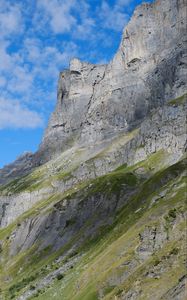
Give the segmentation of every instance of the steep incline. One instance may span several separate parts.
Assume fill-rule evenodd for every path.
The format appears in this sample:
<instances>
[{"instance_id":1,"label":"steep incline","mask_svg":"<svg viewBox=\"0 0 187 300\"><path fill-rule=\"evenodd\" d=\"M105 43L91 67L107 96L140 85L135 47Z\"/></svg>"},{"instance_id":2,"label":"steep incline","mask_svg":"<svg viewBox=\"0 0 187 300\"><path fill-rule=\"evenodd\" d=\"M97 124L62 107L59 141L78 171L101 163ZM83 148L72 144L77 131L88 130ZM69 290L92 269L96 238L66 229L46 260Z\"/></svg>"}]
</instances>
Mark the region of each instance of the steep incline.
<instances>
[{"instance_id":1,"label":"steep incline","mask_svg":"<svg viewBox=\"0 0 187 300\"><path fill-rule=\"evenodd\" d=\"M58 85L58 99L56 108L51 117L39 150L34 154L26 153L13 163L0 170L0 300L23 300L36 298L40 300L151 300L183 300L185 291L184 286L185 281L186 171L186 142L187 138L186 121L187 100L186 38L185 26L186 0L158 0L153 3L139 6L124 31L119 49L113 60L107 65L94 65L74 59L70 63L70 69L60 73Z\"/></svg>"},{"instance_id":2,"label":"steep incline","mask_svg":"<svg viewBox=\"0 0 187 300\"><path fill-rule=\"evenodd\" d=\"M143 4L137 8L130 22L125 29L123 35L121 44L117 53L113 60L107 65L98 66L80 62L77 58L70 62L70 70L61 73L59 78L58 97L58 101L56 109L51 118L39 151L42 162L49 159L56 153L59 153L76 143L83 145L93 144L113 138L121 132L128 131L137 126L149 112L153 108L164 105L167 100L173 99L184 94L186 90L186 75L185 68L186 54L185 1L181 0L162 1L158 0L152 4Z\"/></svg>"},{"instance_id":3,"label":"steep incline","mask_svg":"<svg viewBox=\"0 0 187 300\"><path fill-rule=\"evenodd\" d=\"M120 47L113 60L107 65L95 65L83 62L75 59L70 62L70 69L61 72L59 76L56 108L50 120L38 152L25 158L18 164L0 170L0 185L27 173L34 167L42 164L75 145L87 146L109 141L122 132L127 132L138 126L149 113L151 109L164 105L167 101L183 95L186 91L186 44L187 40L186 33L186 0L176 0L164 1L158 0L151 4L145 4L138 6L131 20L124 31Z\"/></svg>"}]
</instances>

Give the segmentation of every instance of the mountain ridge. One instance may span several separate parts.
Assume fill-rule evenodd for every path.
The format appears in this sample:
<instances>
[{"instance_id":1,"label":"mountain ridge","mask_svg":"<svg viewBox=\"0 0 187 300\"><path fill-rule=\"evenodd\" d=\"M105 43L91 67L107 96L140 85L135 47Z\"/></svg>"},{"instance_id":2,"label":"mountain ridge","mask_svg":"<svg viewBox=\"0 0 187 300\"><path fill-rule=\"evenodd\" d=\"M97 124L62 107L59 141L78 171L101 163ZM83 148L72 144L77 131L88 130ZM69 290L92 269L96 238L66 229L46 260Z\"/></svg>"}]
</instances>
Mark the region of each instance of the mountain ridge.
<instances>
[{"instance_id":1,"label":"mountain ridge","mask_svg":"<svg viewBox=\"0 0 187 300\"><path fill-rule=\"evenodd\" d=\"M70 62L70 68L59 74L56 108L52 115L38 151L34 154L26 153L15 162L0 171L0 298L4 300L15 299L97 300L158 299L185 299L185 222L186 218L185 195L186 136L186 51L185 12L186 4L184 0L158 0L153 3L139 6L125 29L118 52L109 64L97 66L75 59Z\"/></svg>"},{"instance_id":2,"label":"mountain ridge","mask_svg":"<svg viewBox=\"0 0 187 300\"><path fill-rule=\"evenodd\" d=\"M182 66L185 62L185 1L178 1L173 0L169 2L171 3L159 1L138 6L128 25L124 30L122 40L117 53L108 65L96 65L87 63L83 63L77 59L70 61L70 69L60 73L59 77L57 94L58 99L56 108L50 119L49 123L38 151L33 155L32 160L29 156L29 163L25 167L27 171L32 166L40 165L69 147L75 143L83 144L88 143L93 144L108 138L110 139L120 132L128 131L131 126L136 126L146 115L150 109L163 105L164 101L173 99L184 94L186 90L185 79L185 73L178 75L177 72L181 72ZM103 91L110 95L103 96ZM171 87L177 85L173 92ZM105 76L105 81L104 86L101 85L104 79ZM97 88L94 95L94 88L96 84ZM0 170L1 178L4 172ZM163 27L162 32L158 29ZM156 17L160 14L160 19ZM118 103L117 109L115 103ZM170 27L167 23L171 23ZM135 91L139 91L138 95ZM135 82L134 87L132 82ZM110 93L113 93L111 98ZM6 167L4 171L6 173Z\"/></svg>"}]
</instances>

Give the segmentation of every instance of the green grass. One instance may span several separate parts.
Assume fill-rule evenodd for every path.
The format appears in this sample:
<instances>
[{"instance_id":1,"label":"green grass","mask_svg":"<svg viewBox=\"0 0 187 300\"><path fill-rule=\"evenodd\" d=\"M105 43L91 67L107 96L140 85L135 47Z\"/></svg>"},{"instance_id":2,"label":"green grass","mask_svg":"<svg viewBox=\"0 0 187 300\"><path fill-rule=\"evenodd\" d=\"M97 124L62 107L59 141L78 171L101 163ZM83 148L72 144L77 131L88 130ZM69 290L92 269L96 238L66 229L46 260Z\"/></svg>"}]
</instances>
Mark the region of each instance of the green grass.
<instances>
[{"instance_id":1,"label":"green grass","mask_svg":"<svg viewBox=\"0 0 187 300\"><path fill-rule=\"evenodd\" d=\"M85 254L78 264L71 270L69 270L61 280L55 280L51 287L45 289L38 293L36 298L42 300L54 299L75 300L94 300L98 299L98 289L103 287L104 299L113 299L117 292L130 289L137 278L141 277L147 268L158 265L163 260L160 251L143 265L138 267L135 272L125 283L118 286L110 285L108 280L115 274L118 278L128 267L120 267L123 262L131 260L136 257L134 250L137 246L139 242L138 234L147 226L157 225L161 222L166 225L169 221L168 234L170 238L172 231L172 221L176 219L184 210L185 192L184 177L180 177L185 170L185 161L181 161L170 167L157 171L151 167L157 162L162 166L161 162L165 155L164 153L157 153L149 158L145 161L130 167L125 165L106 175L80 185L77 192L72 191L68 197L68 201L78 196L86 202L88 197L100 194L104 194L108 202L112 196L119 197L125 196L125 191L128 189L136 191L136 195L132 195L125 205L116 213L113 223L100 228L94 238L89 238L80 245L76 252ZM64 247L55 253L52 253L50 247L43 250L43 252L36 252L37 247L23 253L18 254L17 257L7 260L6 272L2 274L1 287L7 300L13 295L17 296L32 285L34 286L37 281L55 268L61 266L54 263L55 258L64 253L77 241L84 235L84 230L94 222L95 215L92 220L87 221L80 232ZM57 195L37 204L39 209L34 208L19 219L20 222L36 213L40 213L53 203L53 204L63 200L64 195ZM176 249L181 249L181 242L177 241L168 241L168 246L164 246L163 255L173 255L177 261L179 254ZM5 239L15 229L16 223L0 232L0 239ZM151 205L152 197L164 189L168 189L164 198L159 198L157 202ZM148 293L148 288L151 287L156 291L156 285L150 280L143 282L145 294ZM144 168L146 176L141 177L135 173L140 167ZM183 271L180 260L179 264L181 271L176 267L177 274L181 274ZM12 281L7 283L3 280L6 276L11 277ZM76 220L70 220L68 226L75 224ZM7 252L9 244L9 240L6 240L7 246ZM164 282L167 288L169 285L164 279ZM18 273L21 266L23 268L22 272ZM34 280L32 276L38 277ZM183 224L180 230L184 229ZM70 255L68 259L72 259ZM172 284L175 280L171 280Z\"/></svg>"},{"instance_id":2,"label":"green grass","mask_svg":"<svg viewBox=\"0 0 187 300\"><path fill-rule=\"evenodd\" d=\"M170 100L167 104L170 105L181 105L185 103L187 99L187 93L175 99Z\"/></svg>"},{"instance_id":3,"label":"green grass","mask_svg":"<svg viewBox=\"0 0 187 300\"><path fill-rule=\"evenodd\" d=\"M106 284L106 280L114 273L117 267L123 259L117 258L116 254L123 246L124 242L128 250L124 257L127 260L134 255L133 251L134 247L138 241L138 232L143 230L144 226L156 221L157 225L162 220L161 216L165 216L167 210L169 216L173 215L170 208L178 210L178 208L172 208L178 205L183 205L184 201L184 190L179 189L177 193L172 198L172 187L174 183L178 186L183 182L183 178L180 179L181 172L184 171L184 162L179 163L153 176L149 183L148 193L143 186L138 196L131 198L132 203L127 204L116 218L115 224L113 228L105 228L99 239L88 245L85 244L87 253L81 263L74 269L73 274L69 275L69 281L65 282L65 287L60 287L58 283L54 283L54 288L47 289L43 294L38 296L39 300L48 299L61 299L58 297L63 297L63 299L71 299L78 300L83 299L87 300L92 299L97 299L98 295L98 287L101 283ZM166 246L162 251L162 256L158 253L157 258L153 257L144 265L137 269L134 275L125 283L125 287L113 287L104 288L106 299L113 299L116 294L120 291L131 288L133 283L146 269L159 264L162 260L163 253L169 253L173 256L173 251L176 247L174 242L170 242L170 246ZM157 191L165 185L168 189L168 193L165 200L163 199L148 210L150 202L150 196L154 193L155 183L157 187ZM152 285L156 292L156 288L151 279L144 282L145 288L145 295L148 288ZM141 211L136 216L131 213L141 206L146 204L146 208ZM184 272L184 267L180 270L176 269L177 274ZM79 292L75 287L77 282L79 285ZM142 191L147 192L144 197ZM59 293L55 295L57 288ZM84 251L84 247L82 247L81 251ZM170 281L173 285L174 280Z\"/></svg>"},{"instance_id":4,"label":"green grass","mask_svg":"<svg viewBox=\"0 0 187 300\"><path fill-rule=\"evenodd\" d=\"M9 195L18 194L22 192L31 192L39 190L43 188L51 186L52 181L60 181L62 180L67 181L73 178L73 172L79 167L81 159L84 161L83 155L85 150L80 149L75 151L75 152L72 158L68 153L65 152L64 156L68 155L65 161L71 158L76 162L72 163L72 161L69 166L64 168L64 164L59 160L54 163L50 164L50 162L38 168L29 174L13 180L4 186L0 186L0 193L3 195ZM111 145L104 150L100 152L96 155L86 161L87 167L94 168L93 162L98 158L101 157L112 150L112 148L127 142L133 138L138 132L137 128L136 130L122 135L113 141ZM64 157L62 155L61 160L64 160Z\"/></svg>"},{"instance_id":5,"label":"green grass","mask_svg":"<svg viewBox=\"0 0 187 300\"><path fill-rule=\"evenodd\" d=\"M38 274L37 273L34 275L29 276L31 277L24 278L20 281L18 283L14 284L9 287L9 293L12 295L14 295L21 290L26 286L32 282L37 278Z\"/></svg>"},{"instance_id":6,"label":"green grass","mask_svg":"<svg viewBox=\"0 0 187 300\"><path fill-rule=\"evenodd\" d=\"M44 184L44 179L45 171L43 170L44 168L40 169L42 170L39 169L32 172L31 174L23 176L20 178L13 180L9 183L5 185L0 187L0 192L5 195L17 194L18 193L25 191L33 191L42 188Z\"/></svg>"},{"instance_id":7,"label":"green grass","mask_svg":"<svg viewBox=\"0 0 187 300\"><path fill-rule=\"evenodd\" d=\"M60 267L67 261L72 259L75 255L84 253L83 257L74 267L52 282L51 286L36 292L35 298L42 300L57 299L70 300L99 300L99 290L103 289L103 300L113 299L124 291L128 292L137 280L142 281L143 293L142 299L149 299L150 289L156 294L159 287L162 293L176 283L170 274L175 271L177 279L184 271L182 257L183 241L182 236L185 226L183 220L176 225L173 238L173 225L185 213L185 206L186 194L184 173L187 161L183 160L171 166L167 166L169 154L163 151L159 151L133 166L122 165L112 172L104 176L82 182L62 194L55 194L37 203L8 227L0 230L1 249L0 284L4 299L16 298L26 290L34 288L37 282L55 269ZM18 225L31 218L44 214L48 214L54 209L54 205L61 205L65 199L70 201L78 197L84 203L91 197L95 197L103 195L103 201L111 201L115 196L118 200L124 197L124 204L113 216L113 222L109 224L100 226L93 236L83 239L86 229L94 224L98 217L97 212L84 224L79 232L64 247L53 253L52 245L39 252L40 240L31 249L19 253L14 257L9 257L10 237ZM0 193L4 195L14 194L26 191L34 191L51 185L52 181L68 180L72 178L72 172L76 170L80 162L77 153L75 162L66 167L60 161L56 161L53 168L48 170L46 165L19 179L14 180L5 186L0 188ZM139 233L144 231L146 226L160 226L161 223L168 236L168 240L161 249L152 255L149 259L142 263L138 259L135 250L139 244ZM111 153L114 148L120 147L131 140L138 133L137 129L128 134L124 134L113 140L108 147L86 162L88 168L95 168L95 161ZM149 269L158 267L161 263L169 268L157 283L151 278L146 279L144 275ZM112 283L111 278L115 275L117 279L128 270L128 264L122 264L133 260L137 262L134 272L125 280L117 284ZM61 262L56 264L55 259L69 250L82 239L78 248ZM169 101L167 105L180 105L185 102L187 94L179 98ZM77 218L70 218L65 226L70 227L76 225ZM175 266L166 265L171 256ZM159 193L167 189L165 196L159 197ZM127 196L127 191L134 192L131 196ZM156 202L151 200L158 195Z\"/></svg>"},{"instance_id":8,"label":"green grass","mask_svg":"<svg viewBox=\"0 0 187 300\"><path fill-rule=\"evenodd\" d=\"M138 181L137 176L136 178L135 174L129 172L127 173L122 170L118 171L117 171L110 173L107 175L100 177L99 177L91 182L92 186L89 190L88 194L86 195L88 196L91 194L102 193L100 192L107 194L105 195L115 194L119 194L122 187L122 185L127 185L125 186L133 187L137 185Z\"/></svg>"}]
</instances>

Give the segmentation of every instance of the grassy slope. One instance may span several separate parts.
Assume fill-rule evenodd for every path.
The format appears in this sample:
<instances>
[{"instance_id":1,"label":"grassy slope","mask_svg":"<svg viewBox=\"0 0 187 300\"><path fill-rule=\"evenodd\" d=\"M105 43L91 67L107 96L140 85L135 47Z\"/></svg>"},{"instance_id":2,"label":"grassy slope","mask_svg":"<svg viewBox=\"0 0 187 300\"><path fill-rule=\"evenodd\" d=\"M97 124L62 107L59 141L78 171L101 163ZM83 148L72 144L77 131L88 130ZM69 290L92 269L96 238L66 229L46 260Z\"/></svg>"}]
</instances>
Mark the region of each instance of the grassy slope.
<instances>
[{"instance_id":1,"label":"grassy slope","mask_svg":"<svg viewBox=\"0 0 187 300\"><path fill-rule=\"evenodd\" d=\"M35 298L40 299L94 300L98 299L99 293L102 293L102 299L120 299L120 295L134 289L142 291L138 299L159 299L170 288L176 285L180 277L185 273L184 264L184 236L185 226L184 215L186 194L184 176L181 176L185 166L182 161L169 168L165 165L167 153L160 152L151 156L146 160L130 167L122 166L110 174L78 185L77 190L82 191L83 197L100 193L106 194L109 199L111 194L115 193L119 195L123 185L126 184L137 189L137 194L116 215L114 223L110 226L101 228L96 238L87 240L77 252L84 255L74 267L65 273L61 280L55 279L49 287L37 292ZM50 210L53 204L66 198L70 198L76 194L74 187L62 195L55 195L41 201L21 216L12 224L6 228L0 230L0 239L1 243L0 250L0 299L15 299L26 290L36 285L38 281L68 261L72 260L72 255L57 263L55 259L61 255L73 245L74 240L56 253L51 254L50 247L36 254L37 244L30 249L12 258L8 256L10 242L9 238L19 224L26 219ZM63 180L71 175L71 170L75 169L86 156L84 148L81 153L68 151L56 160L53 166L42 166L29 175L14 181L4 187L0 188L0 193L6 195L27 191L31 191L50 186L52 180ZM162 248L154 253L146 261L141 262L135 250L139 244L139 234L148 226L162 226L168 232L169 238ZM150 271L160 267L164 269L163 273L155 279L145 275ZM177 99L169 101L167 105L182 105L186 99L186 95ZM119 144L124 143L133 137L136 131L131 136L119 138ZM129 260L136 264L132 273L128 266ZM177 221L174 228L171 223ZM127 278L122 277L128 272ZM107 149L110 153L111 146ZM84 232L84 227L79 236ZM173 214L175 218L171 219Z\"/></svg>"},{"instance_id":2,"label":"grassy slope","mask_svg":"<svg viewBox=\"0 0 187 300\"><path fill-rule=\"evenodd\" d=\"M98 238L93 240L88 240L81 248L79 252L85 254L78 264L67 272L62 280L55 280L52 285L44 290L37 293L37 299L60 299L89 300L98 299L98 290L102 291L104 299L114 299L114 295L120 295L121 292L130 289L134 282L139 280L143 289L143 299L149 299L149 292L157 293L158 285L162 294L170 287L176 284L176 280L184 273L182 250L175 256L176 264L173 268L169 268L159 280L147 279L143 274L155 264L155 259L165 262L162 257L166 256L176 247L183 249L182 244L182 240L175 239L167 242L161 251L155 254L142 264L138 264L133 273L126 280L120 279L122 274L127 267L123 266L125 261L134 260L138 260L134 251L139 242L138 236L143 230L145 226L159 224L165 222L169 228L165 218L170 210L176 207L179 216L184 209L185 191L184 178L179 175L184 171L184 163L182 162L170 167L154 173L153 167L155 164L159 165L165 157L165 153L157 153L147 160L129 168L123 166L112 173L92 181L92 185L89 189L87 193L92 194L100 192L105 193L110 197L110 193L118 193L124 183L133 186L139 182L139 187L137 195L131 199L116 216L114 224L109 227L101 229ZM48 256L48 249L37 255L36 256L34 247L28 251L20 254L15 258L9 259L6 268L6 273L2 268L1 286L3 293L5 299L16 299L18 294L37 282L39 278L43 277L49 272L61 266L64 263L56 264L53 260L60 255L66 249L62 249L58 252ZM5 239L4 256L8 250L9 242L6 238L12 231L11 225L8 229L0 231L1 239ZM167 189L167 192L164 198L158 198L154 205L150 206L152 200L160 191ZM144 181L138 179L137 173L140 167L149 178ZM177 225L179 228L180 237L184 228L184 222L183 220ZM120 281L116 284L111 284L110 281L114 275ZM177 278L170 278L174 269L177 274ZM33 209L25 215L27 216L33 213ZM6 278L13 278L10 282L5 281ZM57 195L57 199L49 199L55 201L59 200ZM83 193L85 196L85 190L83 186ZM21 265L23 270L19 272Z\"/></svg>"},{"instance_id":3,"label":"grassy slope","mask_svg":"<svg viewBox=\"0 0 187 300\"><path fill-rule=\"evenodd\" d=\"M148 259L137 267L127 280L123 281L117 286L109 284L111 278L115 276L120 278L120 273L127 267L123 264L136 257L134 250L139 243L138 235L145 227L165 223L168 216L175 207L176 209L176 215L180 217L183 213L185 209L185 192L184 177L177 176L176 178L169 180L163 186L157 187L157 193L166 187L168 191L164 198L160 198L154 205L149 208L155 185L165 180L165 176L173 174L182 165L176 165L163 172L152 177L149 182L150 193L147 193L146 198L142 198L144 186L138 195L131 201L133 202L126 205L117 218L115 228L107 233L96 243L92 244L86 255L73 271L66 275L66 278L62 282L56 281L53 287L49 288L45 293L38 296L38 299L57 299L92 300L98 299L98 290L102 287L106 294L104 299L114 299L114 296L120 295L123 291L127 291L134 287L135 282L141 282L141 288L143 291L140 299L158 299L171 287L177 284L179 278L185 273L184 260L185 253L184 250L184 239L181 238L185 227L185 220L180 220L175 229L175 235L173 239L173 233L171 228L169 240L164 244L163 248L156 252ZM160 278L155 279L145 277L146 272L157 265L166 266L166 270ZM180 249L179 253L174 249ZM139 208L143 209L137 212Z\"/></svg>"},{"instance_id":4,"label":"grassy slope","mask_svg":"<svg viewBox=\"0 0 187 300\"><path fill-rule=\"evenodd\" d=\"M10 196L11 195L18 194L22 192L31 192L36 191L53 186L53 182L62 180L66 181L72 178L73 176L72 174L79 168L81 163L85 163L92 171L95 167L94 163L97 158L101 158L105 157L109 152L115 151L123 145L124 145L132 139L137 135L139 130L137 129L131 132L123 134L116 138L108 146L104 145L104 150L99 149L94 152L90 154L89 149L81 148L73 148L64 152L55 160L50 161L42 166L39 167L31 173L20 178L13 180L6 185L0 187L0 195Z\"/></svg>"}]
</instances>

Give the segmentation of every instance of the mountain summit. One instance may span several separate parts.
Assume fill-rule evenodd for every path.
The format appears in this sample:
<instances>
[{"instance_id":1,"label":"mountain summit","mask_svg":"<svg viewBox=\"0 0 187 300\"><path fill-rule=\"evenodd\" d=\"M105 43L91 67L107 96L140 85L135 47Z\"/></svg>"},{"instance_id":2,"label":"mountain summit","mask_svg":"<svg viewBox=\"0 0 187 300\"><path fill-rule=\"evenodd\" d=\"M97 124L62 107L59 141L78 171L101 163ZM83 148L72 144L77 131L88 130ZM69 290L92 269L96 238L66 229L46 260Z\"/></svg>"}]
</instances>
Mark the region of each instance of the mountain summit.
<instances>
[{"instance_id":1,"label":"mountain summit","mask_svg":"<svg viewBox=\"0 0 187 300\"><path fill-rule=\"evenodd\" d=\"M186 32L185 15L185 2L172 0L170 1L157 1L152 4L143 4L137 8L130 22L124 30L121 43L118 51L113 60L107 65L95 65L83 62L77 59L73 59L70 63L70 69L60 73L58 87L58 100L56 108L51 118L42 143L40 147L41 159L48 160L55 154L59 154L65 149L77 144L86 146L112 139L122 132L127 132L139 125L152 109L162 106L169 100L180 96L184 94L186 90L186 80L185 73L181 71L185 53L185 36Z\"/></svg>"},{"instance_id":2,"label":"mountain summit","mask_svg":"<svg viewBox=\"0 0 187 300\"><path fill-rule=\"evenodd\" d=\"M76 58L71 61L69 69L60 73L58 82L57 105L51 117L38 151L34 154L27 153L20 157L16 161L0 170L0 299L36 299L99 300L154 299L173 300L185 298L185 195L186 107L187 74L186 63L186 14L187 4L185 0L158 0L150 4L145 3L137 7L128 25L124 30L120 46L112 61L106 65L96 65L81 61Z\"/></svg>"}]
</instances>

